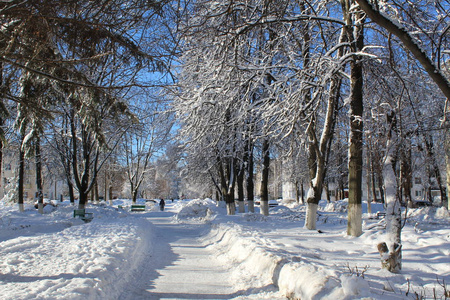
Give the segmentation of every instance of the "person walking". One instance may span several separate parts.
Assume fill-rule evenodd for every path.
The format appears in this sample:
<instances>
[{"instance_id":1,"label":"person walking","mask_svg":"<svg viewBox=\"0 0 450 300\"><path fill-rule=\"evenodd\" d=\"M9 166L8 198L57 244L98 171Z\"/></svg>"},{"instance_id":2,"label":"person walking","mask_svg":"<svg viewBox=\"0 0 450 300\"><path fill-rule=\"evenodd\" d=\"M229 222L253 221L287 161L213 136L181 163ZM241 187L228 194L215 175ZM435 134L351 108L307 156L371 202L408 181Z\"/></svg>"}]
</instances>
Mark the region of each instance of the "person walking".
<instances>
[{"instance_id":1,"label":"person walking","mask_svg":"<svg viewBox=\"0 0 450 300\"><path fill-rule=\"evenodd\" d=\"M164 199L161 199L159 204L160 208L160 211L164 211L165 202Z\"/></svg>"}]
</instances>

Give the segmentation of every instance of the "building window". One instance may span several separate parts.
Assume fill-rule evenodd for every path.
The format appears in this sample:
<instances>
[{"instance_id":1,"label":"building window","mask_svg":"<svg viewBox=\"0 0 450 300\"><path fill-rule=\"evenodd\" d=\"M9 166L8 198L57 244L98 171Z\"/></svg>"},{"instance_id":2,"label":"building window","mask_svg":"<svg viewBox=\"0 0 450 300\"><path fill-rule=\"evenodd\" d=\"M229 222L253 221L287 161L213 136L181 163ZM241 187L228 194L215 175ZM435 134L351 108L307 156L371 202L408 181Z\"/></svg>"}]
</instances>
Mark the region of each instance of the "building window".
<instances>
[{"instance_id":1,"label":"building window","mask_svg":"<svg viewBox=\"0 0 450 300\"><path fill-rule=\"evenodd\" d=\"M335 191L333 190L330 191L330 196L333 197L335 196Z\"/></svg>"},{"instance_id":2,"label":"building window","mask_svg":"<svg viewBox=\"0 0 450 300\"><path fill-rule=\"evenodd\" d=\"M11 164L9 163L10 164L5 164L5 170L11 170Z\"/></svg>"},{"instance_id":3,"label":"building window","mask_svg":"<svg viewBox=\"0 0 450 300\"><path fill-rule=\"evenodd\" d=\"M422 182L420 177L415 177L415 184L421 184Z\"/></svg>"},{"instance_id":4,"label":"building window","mask_svg":"<svg viewBox=\"0 0 450 300\"><path fill-rule=\"evenodd\" d=\"M418 197L422 197L422 191L420 190L416 190L415 192L415 196Z\"/></svg>"}]
</instances>

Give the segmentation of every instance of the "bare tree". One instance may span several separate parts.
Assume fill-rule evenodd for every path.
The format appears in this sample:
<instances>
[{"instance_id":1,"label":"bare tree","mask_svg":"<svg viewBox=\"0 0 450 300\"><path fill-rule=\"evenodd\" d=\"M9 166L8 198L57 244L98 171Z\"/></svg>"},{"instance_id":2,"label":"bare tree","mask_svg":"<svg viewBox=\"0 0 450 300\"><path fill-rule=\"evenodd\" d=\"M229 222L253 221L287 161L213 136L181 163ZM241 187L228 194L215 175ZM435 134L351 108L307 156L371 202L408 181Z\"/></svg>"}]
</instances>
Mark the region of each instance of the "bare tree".
<instances>
[{"instance_id":1,"label":"bare tree","mask_svg":"<svg viewBox=\"0 0 450 300\"><path fill-rule=\"evenodd\" d=\"M156 103L146 101L146 105L141 97L136 113L139 123L130 126L124 136L122 146L125 153L128 183L130 184L132 202L135 203L140 188L149 170L152 166L151 162L156 160L154 153L161 152L167 141L171 129L172 123L168 116L161 111L162 107Z\"/></svg>"}]
</instances>

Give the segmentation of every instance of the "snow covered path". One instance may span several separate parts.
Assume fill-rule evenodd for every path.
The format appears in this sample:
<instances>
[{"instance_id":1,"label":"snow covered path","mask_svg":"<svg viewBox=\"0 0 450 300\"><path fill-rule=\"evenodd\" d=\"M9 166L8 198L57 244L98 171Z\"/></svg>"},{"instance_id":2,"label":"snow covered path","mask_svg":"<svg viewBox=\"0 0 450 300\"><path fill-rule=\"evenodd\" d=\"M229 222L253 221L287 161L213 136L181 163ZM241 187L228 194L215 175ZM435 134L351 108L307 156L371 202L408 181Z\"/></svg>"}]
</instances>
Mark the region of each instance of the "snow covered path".
<instances>
[{"instance_id":1,"label":"snow covered path","mask_svg":"<svg viewBox=\"0 0 450 300\"><path fill-rule=\"evenodd\" d=\"M157 240L153 245L152 253L146 259L145 265L141 269L141 274L137 274L136 285L123 293L120 299L222 299L229 299L237 296L236 292L229 280L229 271L219 264L199 238L204 234L207 229L206 225L172 223L171 212L154 213L148 220L153 224L151 229L153 236L152 240Z\"/></svg>"},{"instance_id":2,"label":"snow covered path","mask_svg":"<svg viewBox=\"0 0 450 300\"><path fill-rule=\"evenodd\" d=\"M301 227L305 211L304 205L290 208L282 205L272 208L269 218L258 214L241 214L227 216L224 208L209 199L182 201L167 204L168 211L160 212L157 206L147 205L147 212L131 212L118 206L129 206L130 200L117 200L113 205L90 205L87 209L96 216L89 224L73 217L73 206L66 201L40 215L31 205L22 214L13 206L0 205L0 300L57 299L83 300L178 299L285 299L290 296L300 299L330 299L352 300L357 299L396 300L411 299L413 294L425 299L445 299L444 292L450 290L449 281L450 217L444 208L423 208L410 211L402 238L404 267L400 273L394 274L381 269L376 245L386 237L381 222L364 214L365 233L356 239L346 236L346 214L340 208L346 202L323 203L318 220L321 233L307 230Z\"/></svg>"}]
</instances>

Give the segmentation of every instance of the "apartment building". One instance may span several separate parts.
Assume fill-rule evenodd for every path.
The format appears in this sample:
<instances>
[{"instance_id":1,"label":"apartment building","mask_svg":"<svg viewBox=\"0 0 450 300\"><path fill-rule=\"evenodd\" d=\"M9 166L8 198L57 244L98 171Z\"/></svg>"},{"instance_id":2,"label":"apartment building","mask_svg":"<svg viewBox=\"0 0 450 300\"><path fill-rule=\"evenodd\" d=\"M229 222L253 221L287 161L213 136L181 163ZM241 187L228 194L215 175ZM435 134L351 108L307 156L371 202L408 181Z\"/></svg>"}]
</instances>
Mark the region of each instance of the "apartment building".
<instances>
[{"instance_id":1,"label":"apartment building","mask_svg":"<svg viewBox=\"0 0 450 300\"><path fill-rule=\"evenodd\" d=\"M3 153L3 158L1 171L0 194L1 199L17 187L17 182L19 165L19 161L17 153L9 149L5 149ZM35 195L37 190L35 177L36 179L34 164L29 161L26 161L24 171L24 201L34 201Z\"/></svg>"}]
</instances>

